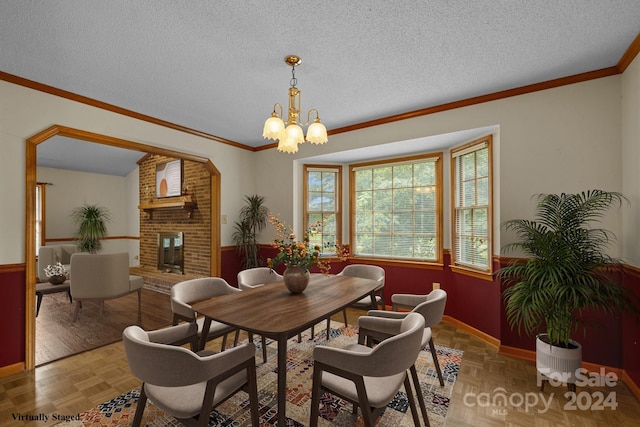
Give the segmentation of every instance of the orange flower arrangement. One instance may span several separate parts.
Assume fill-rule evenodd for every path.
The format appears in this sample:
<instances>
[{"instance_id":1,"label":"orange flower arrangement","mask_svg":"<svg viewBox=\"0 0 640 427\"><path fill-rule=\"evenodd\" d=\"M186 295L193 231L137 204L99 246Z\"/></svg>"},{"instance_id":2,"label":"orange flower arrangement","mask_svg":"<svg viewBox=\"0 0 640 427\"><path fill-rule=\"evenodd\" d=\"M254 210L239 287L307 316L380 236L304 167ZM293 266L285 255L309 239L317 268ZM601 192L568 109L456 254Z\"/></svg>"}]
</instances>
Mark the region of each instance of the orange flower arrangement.
<instances>
[{"instance_id":1,"label":"orange flower arrangement","mask_svg":"<svg viewBox=\"0 0 640 427\"><path fill-rule=\"evenodd\" d=\"M320 232L324 224L320 222L316 222L307 229L301 241L296 241L296 237L291 227L279 220L278 216L269 213L269 223L275 227L276 233L272 246L279 251L275 258L267 258L267 265L272 269L283 263L286 267L299 266L308 272L312 265L317 265L322 273L327 274L331 268L329 263L321 258L320 253L321 248L318 244L310 248L310 237ZM348 251L340 245L330 243L326 243L325 247L335 251L337 257L344 261L348 256Z\"/></svg>"}]
</instances>

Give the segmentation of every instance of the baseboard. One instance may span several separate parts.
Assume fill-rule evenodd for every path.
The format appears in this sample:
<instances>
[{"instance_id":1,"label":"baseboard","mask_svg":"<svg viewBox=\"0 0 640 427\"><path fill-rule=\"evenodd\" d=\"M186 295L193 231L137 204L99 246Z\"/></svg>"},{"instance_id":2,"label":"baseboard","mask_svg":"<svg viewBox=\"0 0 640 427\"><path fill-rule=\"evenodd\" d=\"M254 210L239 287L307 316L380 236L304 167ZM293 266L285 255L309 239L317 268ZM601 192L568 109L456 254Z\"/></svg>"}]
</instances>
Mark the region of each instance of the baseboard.
<instances>
[{"instance_id":1,"label":"baseboard","mask_svg":"<svg viewBox=\"0 0 640 427\"><path fill-rule=\"evenodd\" d=\"M26 367L24 362L19 362L14 364L1 367L0 368L0 378L12 375L26 370Z\"/></svg>"},{"instance_id":2,"label":"baseboard","mask_svg":"<svg viewBox=\"0 0 640 427\"><path fill-rule=\"evenodd\" d=\"M442 320L455 326L474 336L497 348L501 345L499 340L486 333L475 328L448 315L444 315Z\"/></svg>"},{"instance_id":3,"label":"baseboard","mask_svg":"<svg viewBox=\"0 0 640 427\"><path fill-rule=\"evenodd\" d=\"M498 354L519 359L535 362L536 358L535 351L502 345L499 340L489 335L450 316L444 315L443 320L484 341L489 344L498 348ZM640 401L640 388L624 369L601 365L596 363L582 361L582 367L590 373L600 374L600 372L611 373L615 374L618 378L622 380L636 398Z\"/></svg>"}]
</instances>

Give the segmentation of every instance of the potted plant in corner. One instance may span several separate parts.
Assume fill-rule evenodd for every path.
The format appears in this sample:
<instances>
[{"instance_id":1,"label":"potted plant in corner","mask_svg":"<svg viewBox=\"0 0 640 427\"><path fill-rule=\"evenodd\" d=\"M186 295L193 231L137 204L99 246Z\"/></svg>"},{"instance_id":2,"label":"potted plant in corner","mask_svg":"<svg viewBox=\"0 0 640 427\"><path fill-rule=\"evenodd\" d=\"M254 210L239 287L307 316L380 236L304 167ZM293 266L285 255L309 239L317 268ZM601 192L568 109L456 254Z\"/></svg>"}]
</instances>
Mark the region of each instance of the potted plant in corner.
<instances>
[{"instance_id":1,"label":"potted plant in corner","mask_svg":"<svg viewBox=\"0 0 640 427\"><path fill-rule=\"evenodd\" d=\"M106 222L110 221L110 213L106 208L90 204L86 204L73 210L72 214L72 218L75 223L79 225L77 245L79 251L84 252L88 252L94 254L101 249L101 240L107 236Z\"/></svg>"},{"instance_id":2,"label":"potted plant in corner","mask_svg":"<svg viewBox=\"0 0 640 427\"><path fill-rule=\"evenodd\" d=\"M269 209L263 204L265 200L263 196L255 195L245 196L246 205L241 208L239 217L239 221L235 221L235 228L232 237L238 253L241 257L242 261L242 269L246 269L258 267L262 265L262 261L259 255L259 247L257 241L259 233L266 227Z\"/></svg>"},{"instance_id":3,"label":"potted plant in corner","mask_svg":"<svg viewBox=\"0 0 640 427\"><path fill-rule=\"evenodd\" d=\"M576 371L581 368L582 356L581 345L570 337L581 325L584 333L591 324L583 315L587 311L598 311L609 314L619 314L624 311L638 312L634 295L621 285L622 261L607 254L608 245L616 239L612 232L599 228L592 228L592 224L602 218L611 205L620 205L625 198L621 193L598 190L591 190L575 194L542 194L538 196L535 220L516 219L503 222L503 228L515 233L518 240L503 247L504 251L519 250L528 258L515 260L498 272L498 276L506 287L503 292L507 320L512 329L517 327L519 333L523 330L528 335L537 334L536 347L536 369L543 379L552 378L567 384L570 390L575 390Z\"/></svg>"}]
</instances>

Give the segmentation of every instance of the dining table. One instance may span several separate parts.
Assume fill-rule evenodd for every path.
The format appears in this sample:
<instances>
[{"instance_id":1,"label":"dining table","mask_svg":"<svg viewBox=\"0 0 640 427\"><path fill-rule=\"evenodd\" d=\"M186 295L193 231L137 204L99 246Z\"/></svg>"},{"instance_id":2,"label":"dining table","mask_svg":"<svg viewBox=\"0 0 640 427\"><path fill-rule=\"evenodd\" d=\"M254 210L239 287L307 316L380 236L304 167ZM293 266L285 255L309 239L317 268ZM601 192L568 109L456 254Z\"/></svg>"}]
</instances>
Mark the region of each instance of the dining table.
<instances>
[{"instance_id":1,"label":"dining table","mask_svg":"<svg viewBox=\"0 0 640 427\"><path fill-rule=\"evenodd\" d=\"M217 296L194 303L192 307L198 314L204 316L202 339L206 340L206 334L212 321L218 321L245 331L272 339L277 342L277 426L286 426L286 389L287 341L301 332L337 313L368 295L379 285L378 281L357 277L322 274L313 274L306 289L300 294L291 294L282 280L240 292ZM203 349L205 340L200 343Z\"/></svg>"}]
</instances>

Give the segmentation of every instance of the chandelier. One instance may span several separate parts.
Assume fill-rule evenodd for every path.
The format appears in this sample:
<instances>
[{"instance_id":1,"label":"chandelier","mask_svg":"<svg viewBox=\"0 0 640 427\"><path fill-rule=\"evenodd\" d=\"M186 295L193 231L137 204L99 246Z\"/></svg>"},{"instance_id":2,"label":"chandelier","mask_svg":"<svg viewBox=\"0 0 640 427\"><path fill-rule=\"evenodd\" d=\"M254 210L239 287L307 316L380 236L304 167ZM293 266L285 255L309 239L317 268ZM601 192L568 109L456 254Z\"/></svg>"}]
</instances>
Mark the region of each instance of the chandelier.
<instances>
[{"instance_id":1,"label":"chandelier","mask_svg":"<svg viewBox=\"0 0 640 427\"><path fill-rule=\"evenodd\" d=\"M289 153L294 153L298 151L298 144L308 141L314 144L325 144L328 140L327 131L324 125L320 121L319 114L316 109L309 110L307 114L307 120L304 122L299 122L300 117L300 90L296 87L297 81L295 74L295 67L303 62L299 56L291 55L284 58L285 63L292 67L292 77L290 81L288 112L288 117L284 121L283 109L282 105L278 103L275 104L271 117L266 120L264 125L263 136L266 139L278 140L278 151ZM307 130L306 139L301 126L307 126L311 121L311 114L315 112L315 118Z\"/></svg>"}]
</instances>

